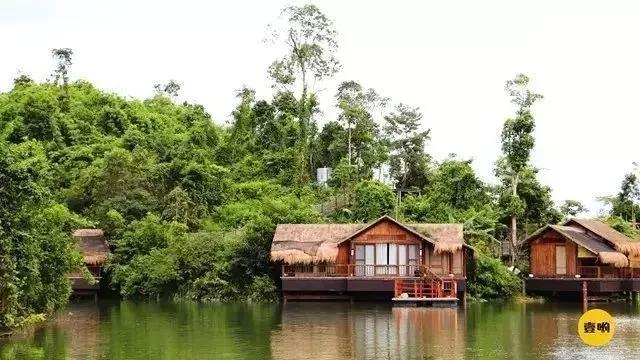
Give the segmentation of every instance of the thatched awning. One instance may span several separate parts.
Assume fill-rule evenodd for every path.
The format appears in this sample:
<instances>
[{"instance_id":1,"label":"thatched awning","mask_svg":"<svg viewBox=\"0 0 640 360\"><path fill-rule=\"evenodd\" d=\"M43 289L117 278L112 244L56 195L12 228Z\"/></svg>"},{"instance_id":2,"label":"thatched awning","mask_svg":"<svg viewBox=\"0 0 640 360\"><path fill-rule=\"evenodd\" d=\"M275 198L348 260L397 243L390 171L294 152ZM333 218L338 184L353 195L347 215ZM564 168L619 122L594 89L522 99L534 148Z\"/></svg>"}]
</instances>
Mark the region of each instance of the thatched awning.
<instances>
[{"instance_id":1,"label":"thatched awning","mask_svg":"<svg viewBox=\"0 0 640 360\"><path fill-rule=\"evenodd\" d=\"M598 258L601 263L611 265L617 268L623 268L629 266L629 261L627 257L623 254L619 252L602 252L598 253Z\"/></svg>"},{"instance_id":2,"label":"thatched awning","mask_svg":"<svg viewBox=\"0 0 640 360\"><path fill-rule=\"evenodd\" d=\"M338 247L339 243L350 239L381 221L386 220L394 222L411 233L433 244L436 252L454 252L460 250L464 245L462 225L458 224L413 224L405 225L387 216L385 216L369 224L279 224L276 229L273 240L271 251L271 258L275 261L282 261L288 264L301 263L334 262L338 254Z\"/></svg>"},{"instance_id":3,"label":"thatched awning","mask_svg":"<svg viewBox=\"0 0 640 360\"><path fill-rule=\"evenodd\" d=\"M108 258L110 251L102 230L98 229L79 229L73 232L74 239L76 239L78 249L83 256L83 258L85 265L95 266L99 266L104 264Z\"/></svg>"},{"instance_id":4,"label":"thatched awning","mask_svg":"<svg viewBox=\"0 0 640 360\"><path fill-rule=\"evenodd\" d=\"M434 249L435 254L447 252L452 253L462 249L464 245L463 224L409 224L408 226L414 229L421 234L431 239L435 242Z\"/></svg>"}]
</instances>

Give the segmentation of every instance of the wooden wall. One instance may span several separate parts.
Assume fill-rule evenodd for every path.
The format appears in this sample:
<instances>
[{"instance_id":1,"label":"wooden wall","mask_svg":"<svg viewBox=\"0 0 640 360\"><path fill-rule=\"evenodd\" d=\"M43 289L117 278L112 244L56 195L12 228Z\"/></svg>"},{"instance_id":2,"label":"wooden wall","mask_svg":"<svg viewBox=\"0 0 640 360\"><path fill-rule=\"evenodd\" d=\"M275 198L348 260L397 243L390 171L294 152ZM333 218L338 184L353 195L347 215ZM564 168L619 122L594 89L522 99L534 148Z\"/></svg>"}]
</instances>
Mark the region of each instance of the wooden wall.
<instances>
[{"instance_id":1,"label":"wooden wall","mask_svg":"<svg viewBox=\"0 0 640 360\"><path fill-rule=\"evenodd\" d=\"M530 271L535 276L564 276L569 277L577 274L577 267L576 263L577 257L577 246L573 242L567 241L560 235L556 232L552 230L548 230L536 239L531 241L530 246ZM556 246L562 246L563 244L566 248L566 261L567 269L565 275L556 275Z\"/></svg>"},{"instance_id":2,"label":"wooden wall","mask_svg":"<svg viewBox=\"0 0 640 360\"><path fill-rule=\"evenodd\" d=\"M448 275L452 273L458 276L462 276L465 274L464 255L463 249L452 253L443 253L435 254L432 245L427 244L423 252L423 263L429 267L430 267L433 272L439 275Z\"/></svg>"},{"instance_id":3,"label":"wooden wall","mask_svg":"<svg viewBox=\"0 0 640 360\"><path fill-rule=\"evenodd\" d=\"M351 264L355 263L355 259L351 255L351 250L357 244L363 244L384 243L391 242L399 244L413 244L418 245L418 250L423 250L423 255L419 263L429 266L436 274L445 275L452 273L458 276L464 276L465 272L465 267L464 252L461 250L454 253L442 253L435 255L433 252L433 245L424 241L419 237L405 230L405 229L390 221L383 221L378 224L363 232L355 237L350 241L344 242L338 246L338 255L336 261L337 264Z\"/></svg>"},{"instance_id":4,"label":"wooden wall","mask_svg":"<svg viewBox=\"0 0 640 360\"><path fill-rule=\"evenodd\" d=\"M390 221L386 220L381 222L361 233L352 239L352 244L365 243L387 243L392 239L394 243L403 244L414 244L419 245L423 242L419 237L405 230L405 229Z\"/></svg>"},{"instance_id":5,"label":"wooden wall","mask_svg":"<svg viewBox=\"0 0 640 360\"><path fill-rule=\"evenodd\" d=\"M338 254L336 258L336 264L342 265L345 264L349 264L350 258L350 244L348 241L338 245Z\"/></svg>"}]
</instances>

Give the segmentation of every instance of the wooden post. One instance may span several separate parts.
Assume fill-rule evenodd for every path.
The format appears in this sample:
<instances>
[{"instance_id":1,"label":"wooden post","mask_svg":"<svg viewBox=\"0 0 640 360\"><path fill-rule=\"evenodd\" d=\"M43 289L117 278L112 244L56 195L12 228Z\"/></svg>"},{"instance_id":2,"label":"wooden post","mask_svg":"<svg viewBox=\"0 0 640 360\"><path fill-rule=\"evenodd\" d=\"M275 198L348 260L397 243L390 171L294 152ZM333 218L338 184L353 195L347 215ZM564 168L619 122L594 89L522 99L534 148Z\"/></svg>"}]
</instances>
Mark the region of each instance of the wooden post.
<instances>
[{"instance_id":1,"label":"wooden post","mask_svg":"<svg viewBox=\"0 0 640 360\"><path fill-rule=\"evenodd\" d=\"M588 282L584 281L582 283L582 309L583 313L587 311L588 309L588 298L587 283Z\"/></svg>"}]
</instances>

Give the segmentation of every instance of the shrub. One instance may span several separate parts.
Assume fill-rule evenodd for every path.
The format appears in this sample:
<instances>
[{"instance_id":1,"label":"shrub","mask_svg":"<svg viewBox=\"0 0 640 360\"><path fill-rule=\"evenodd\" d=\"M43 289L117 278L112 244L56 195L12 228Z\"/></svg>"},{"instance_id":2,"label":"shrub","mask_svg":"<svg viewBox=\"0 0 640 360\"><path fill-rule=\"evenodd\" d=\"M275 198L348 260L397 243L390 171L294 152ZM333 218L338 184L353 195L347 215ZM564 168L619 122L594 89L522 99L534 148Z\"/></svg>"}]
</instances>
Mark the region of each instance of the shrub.
<instances>
[{"instance_id":1,"label":"shrub","mask_svg":"<svg viewBox=\"0 0 640 360\"><path fill-rule=\"evenodd\" d=\"M481 255L475 260L475 265L469 268L470 275L469 290L472 295L478 298L487 299L504 299L512 297L521 291L521 280L506 267L500 260Z\"/></svg>"}]
</instances>

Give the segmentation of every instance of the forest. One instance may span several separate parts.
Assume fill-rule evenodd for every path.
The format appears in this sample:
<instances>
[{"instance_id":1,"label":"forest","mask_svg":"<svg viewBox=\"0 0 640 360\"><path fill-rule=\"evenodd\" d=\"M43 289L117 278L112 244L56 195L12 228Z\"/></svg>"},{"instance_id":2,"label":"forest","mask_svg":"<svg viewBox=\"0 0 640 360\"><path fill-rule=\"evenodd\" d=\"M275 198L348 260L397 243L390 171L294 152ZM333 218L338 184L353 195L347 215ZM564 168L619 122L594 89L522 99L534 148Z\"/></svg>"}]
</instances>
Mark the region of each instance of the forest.
<instances>
[{"instance_id":1,"label":"forest","mask_svg":"<svg viewBox=\"0 0 640 360\"><path fill-rule=\"evenodd\" d=\"M475 172L471 160L452 156L435 160L428 152L431 134L419 108L389 98L355 80L342 82L334 91L334 103L321 104L308 83L333 77L340 69L337 34L333 22L313 5L284 8L286 24L272 38L288 50L267 69L274 86L270 98L258 98L251 88L239 89L231 123L214 121L202 105L176 101L182 84L174 80L154 85L155 96L142 100L106 92L85 80L72 80L73 49L59 48L50 52L57 63L49 79L35 80L24 74L16 78L10 91L0 94L0 328L14 328L64 306L72 292L65 274L83 267L70 235L75 228L92 227L104 229L113 254L106 271L109 286L118 297L204 301L278 301L278 267L270 261L270 243L277 223L366 222L385 214L411 221L464 223L466 241L476 249L476 267L470 279L471 295L478 298L505 298L520 292L519 278L506 266L516 266L524 273L528 264L519 243L536 228L586 211L577 200L554 205L550 188L537 179L537 170L529 160L535 141L535 105L544 98L530 88L528 76L519 73L505 82L505 102L513 103L513 115L505 121L501 134L502 153L495 163L495 179L487 184ZM640 194L635 174L626 175L618 194L604 200L611 206L609 221L622 231L636 235L627 221L635 222ZM316 183L316 168L332 167L332 175L326 186ZM500 258L504 241L514 255L504 266ZM375 180L381 169L388 169L392 185ZM336 118L325 118L323 109L335 108Z\"/></svg>"}]
</instances>

